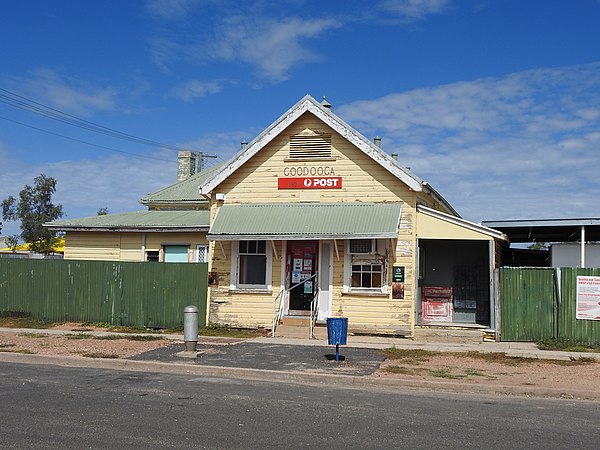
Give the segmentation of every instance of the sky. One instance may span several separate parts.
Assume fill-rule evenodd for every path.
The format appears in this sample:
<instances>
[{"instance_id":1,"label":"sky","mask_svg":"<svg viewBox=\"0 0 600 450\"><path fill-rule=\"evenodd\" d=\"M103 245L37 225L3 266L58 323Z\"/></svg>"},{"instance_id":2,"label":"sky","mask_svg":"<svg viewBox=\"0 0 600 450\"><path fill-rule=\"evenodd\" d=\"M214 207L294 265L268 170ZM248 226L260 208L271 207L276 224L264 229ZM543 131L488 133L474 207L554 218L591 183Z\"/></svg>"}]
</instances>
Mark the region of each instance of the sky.
<instances>
[{"instance_id":1,"label":"sky","mask_svg":"<svg viewBox=\"0 0 600 450\"><path fill-rule=\"evenodd\" d=\"M384 152L398 153L398 161L434 187L466 219L476 222L487 220L600 217L600 0L254 0L160 0L134 1L24 0L3 3L0 25L0 198L15 196L41 172L58 180L53 200L63 205L65 218L89 217L104 207L111 213L142 210L139 198L176 182L178 147L206 153L206 168L224 161L240 150L240 141L250 141L308 93L333 105L332 111L369 139L380 135ZM18 223L4 223L2 235L19 234Z\"/></svg>"}]
</instances>

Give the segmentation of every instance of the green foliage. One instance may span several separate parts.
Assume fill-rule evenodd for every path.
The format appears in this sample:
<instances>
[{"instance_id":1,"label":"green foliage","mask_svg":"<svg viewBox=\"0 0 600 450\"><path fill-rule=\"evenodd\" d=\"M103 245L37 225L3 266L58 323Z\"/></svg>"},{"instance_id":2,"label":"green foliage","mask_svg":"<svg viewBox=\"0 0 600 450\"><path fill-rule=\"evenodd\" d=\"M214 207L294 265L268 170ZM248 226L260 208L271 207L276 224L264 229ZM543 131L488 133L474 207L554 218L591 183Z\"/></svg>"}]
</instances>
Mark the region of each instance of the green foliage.
<instances>
[{"instance_id":1,"label":"green foliage","mask_svg":"<svg viewBox=\"0 0 600 450\"><path fill-rule=\"evenodd\" d=\"M99 209L97 213L98 216L107 215L108 213L108 208L104 207L103 207Z\"/></svg>"},{"instance_id":2,"label":"green foliage","mask_svg":"<svg viewBox=\"0 0 600 450\"><path fill-rule=\"evenodd\" d=\"M600 345L590 345L582 343L576 340L563 338L558 339L554 338L550 338L537 342L538 348L542 350L553 350L571 352L596 352L600 351Z\"/></svg>"},{"instance_id":3,"label":"green foliage","mask_svg":"<svg viewBox=\"0 0 600 450\"><path fill-rule=\"evenodd\" d=\"M544 242L536 242L528 246L528 249L531 250L548 250L549 248L549 244Z\"/></svg>"},{"instance_id":4,"label":"green foliage","mask_svg":"<svg viewBox=\"0 0 600 450\"><path fill-rule=\"evenodd\" d=\"M43 224L60 218L63 214L62 205L53 205L51 196L56 192L56 179L41 174L34 179L34 186L27 185L20 191L18 200L12 195L2 201L2 220L21 221L21 238L30 245L30 250L39 253L48 253L52 251L52 247L56 238L56 233L44 227Z\"/></svg>"},{"instance_id":5,"label":"green foliage","mask_svg":"<svg viewBox=\"0 0 600 450\"><path fill-rule=\"evenodd\" d=\"M204 327L199 330L199 336L218 336L222 337L245 338L257 337L257 332L253 330L246 330L233 328L216 324L210 324Z\"/></svg>"},{"instance_id":6,"label":"green foliage","mask_svg":"<svg viewBox=\"0 0 600 450\"><path fill-rule=\"evenodd\" d=\"M16 251L16 247L18 246L19 240L19 236L17 235L9 235L5 240L6 244L12 251L14 254Z\"/></svg>"},{"instance_id":7,"label":"green foliage","mask_svg":"<svg viewBox=\"0 0 600 450\"><path fill-rule=\"evenodd\" d=\"M0 327L17 328L44 329L48 328L54 324L48 321L36 319L29 313L18 311L0 311Z\"/></svg>"}]
</instances>

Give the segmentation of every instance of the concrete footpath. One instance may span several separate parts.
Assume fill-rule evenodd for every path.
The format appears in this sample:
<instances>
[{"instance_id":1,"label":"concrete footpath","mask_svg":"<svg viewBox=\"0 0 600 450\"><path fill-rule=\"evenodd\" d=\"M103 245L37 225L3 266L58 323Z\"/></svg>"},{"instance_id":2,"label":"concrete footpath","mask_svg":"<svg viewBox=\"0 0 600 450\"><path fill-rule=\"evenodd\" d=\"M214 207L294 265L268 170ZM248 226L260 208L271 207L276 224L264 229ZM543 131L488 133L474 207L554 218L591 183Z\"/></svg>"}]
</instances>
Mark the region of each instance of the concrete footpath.
<instances>
[{"instance_id":1,"label":"concrete footpath","mask_svg":"<svg viewBox=\"0 0 600 450\"><path fill-rule=\"evenodd\" d=\"M180 357L184 347L181 335L160 335L164 338L170 340L172 344L146 352L128 359L94 359L77 356L39 355L0 352L0 362L36 364L50 364L66 367L83 367L103 369L158 372L196 376L238 378L260 381L281 382L367 388L387 388L407 390L421 390L579 399L600 400L600 392L582 392L567 388L556 389L527 386L466 383L459 380L425 380L399 376L390 377L373 375L385 357L377 350L393 347L403 349L419 349L442 352L501 352L513 357L572 360L584 357L600 360L600 353L576 353L538 350L534 343L497 342L465 343L418 342L400 338L365 336L348 336L348 344L340 347L341 362L335 362L335 346L328 346L326 340L318 340L276 337L262 337L247 339L216 337L200 337L197 349L199 353L196 358ZM73 334L73 331L0 328L0 332L22 333ZM100 331L86 333L102 336L116 333Z\"/></svg>"}]
</instances>

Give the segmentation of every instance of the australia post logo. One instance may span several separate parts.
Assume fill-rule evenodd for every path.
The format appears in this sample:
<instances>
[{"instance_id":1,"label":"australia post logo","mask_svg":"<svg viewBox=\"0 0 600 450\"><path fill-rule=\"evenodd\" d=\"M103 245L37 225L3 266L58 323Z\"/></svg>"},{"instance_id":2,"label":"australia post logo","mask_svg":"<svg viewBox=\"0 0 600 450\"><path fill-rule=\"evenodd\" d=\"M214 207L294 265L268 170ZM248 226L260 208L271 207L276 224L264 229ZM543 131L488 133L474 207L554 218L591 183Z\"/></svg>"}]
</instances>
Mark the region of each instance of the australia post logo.
<instances>
[{"instance_id":1,"label":"australia post logo","mask_svg":"<svg viewBox=\"0 0 600 450\"><path fill-rule=\"evenodd\" d=\"M305 177L283 178L278 178L278 189L342 189L342 177L329 177Z\"/></svg>"}]
</instances>

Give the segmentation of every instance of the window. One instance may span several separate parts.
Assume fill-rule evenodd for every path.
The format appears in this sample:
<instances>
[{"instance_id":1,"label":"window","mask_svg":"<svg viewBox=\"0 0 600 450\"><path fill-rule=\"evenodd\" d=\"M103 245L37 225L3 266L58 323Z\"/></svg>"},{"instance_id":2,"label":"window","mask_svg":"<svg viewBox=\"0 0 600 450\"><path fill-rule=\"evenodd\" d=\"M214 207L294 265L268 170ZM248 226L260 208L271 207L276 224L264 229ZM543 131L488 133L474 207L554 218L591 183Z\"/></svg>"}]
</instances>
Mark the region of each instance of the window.
<instances>
[{"instance_id":1,"label":"window","mask_svg":"<svg viewBox=\"0 0 600 450\"><path fill-rule=\"evenodd\" d=\"M146 254L146 260L149 262L159 262L159 256L160 252L158 251L147 251Z\"/></svg>"},{"instance_id":2,"label":"window","mask_svg":"<svg viewBox=\"0 0 600 450\"><path fill-rule=\"evenodd\" d=\"M378 288L382 288L383 272L383 264L352 264L351 287L354 288L366 288L364 289Z\"/></svg>"},{"instance_id":3,"label":"window","mask_svg":"<svg viewBox=\"0 0 600 450\"><path fill-rule=\"evenodd\" d=\"M195 261L199 263L203 263L208 262L208 245L197 245L196 250Z\"/></svg>"},{"instance_id":4,"label":"window","mask_svg":"<svg viewBox=\"0 0 600 450\"><path fill-rule=\"evenodd\" d=\"M365 239L347 240L347 251L345 257L345 273L344 292L387 293L387 287L386 243L384 240Z\"/></svg>"},{"instance_id":5,"label":"window","mask_svg":"<svg viewBox=\"0 0 600 450\"><path fill-rule=\"evenodd\" d=\"M237 276L236 285L232 286L235 289L268 289L271 281L271 255L268 249L267 241L261 240L252 240L248 241L240 241L234 248L237 252L236 259L232 258L232 262L237 260Z\"/></svg>"},{"instance_id":6,"label":"window","mask_svg":"<svg viewBox=\"0 0 600 450\"><path fill-rule=\"evenodd\" d=\"M164 262L171 263L188 263L188 252L189 246L185 245L163 245L164 255Z\"/></svg>"}]
</instances>

